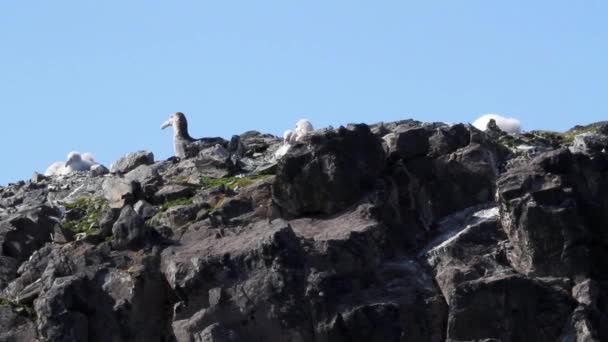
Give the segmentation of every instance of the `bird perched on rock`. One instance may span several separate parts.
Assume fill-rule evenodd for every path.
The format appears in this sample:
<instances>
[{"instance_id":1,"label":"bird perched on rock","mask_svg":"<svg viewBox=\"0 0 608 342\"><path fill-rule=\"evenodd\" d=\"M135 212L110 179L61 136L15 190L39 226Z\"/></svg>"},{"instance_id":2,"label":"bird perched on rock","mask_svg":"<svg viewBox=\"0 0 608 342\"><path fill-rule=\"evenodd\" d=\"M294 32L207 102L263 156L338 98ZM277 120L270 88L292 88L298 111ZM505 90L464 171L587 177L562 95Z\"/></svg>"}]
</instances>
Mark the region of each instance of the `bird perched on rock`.
<instances>
[{"instance_id":1,"label":"bird perched on rock","mask_svg":"<svg viewBox=\"0 0 608 342\"><path fill-rule=\"evenodd\" d=\"M186 158L188 155L187 151L188 149L188 145L196 141L189 134L188 129L188 125L187 120L185 116L182 112L176 112L171 115L169 119L161 125L161 130L171 126L173 127L174 137L173 141L174 145L174 152L176 157L182 158Z\"/></svg>"},{"instance_id":2,"label":"bird perched on rock","mask_svg":"<svg viewBox=\"0 0 608 342\"><path fill-rule=\"evenodd\" d=\"M100 164L96 162L94 157L91 153L87 153L81 154L75 151L73 151L68 154L66 162L56 162L51 165L45 172L44 176L49 176L66 175L78 171L88 171Z\"/></svg>"},{"instance_id":3,"label":"bird perched on rock","mask_svg":"<svg viewBox=\"0 0 608 342\"><path fill-rule=\"evenodd\" d=\"M314 129L312 125L309 120L305 119L300 119L296 124L294 141L298 141L303 138L303 137L309 133L314 131Z\"/></svg>"},{"instance_id":4,"label":"bird perched on rock","mask_svg":"<svg viewBox=\"0 0 608 342\"><path fill-rule=\"evenodd\" d=\"M92 154L89 153L81 154L77 152L69 152L67 160L64 167L63 174L68 174L72 172L79 171L89 171L93 165L97 164L96 163Z\"/></svg>"},{"instance_id":5,"label":"bird perched on rock","mask_svg":"<svg viewBox=\"0 0 608 342\"><path fill-rule=\"evenodd\" d=\"M291 145L300 140L306 135L314 130L312 125L309 120L305 119L300 119L296 124L295 130L286 130L283 135L283 145L275 153L275 158L280 158L287 153Z\"/></svg>"},{"instance_id":6,"label":"bird perched on rock","mask_svg":"<svg viewBox=\"0 0 608 342\"><path fill-rule=\"evenodd\" d=\"M295 140L295 134L293 130L286 130L283 135L283 144L285 145L293 143Z\"/></svg>"}]
</instances>

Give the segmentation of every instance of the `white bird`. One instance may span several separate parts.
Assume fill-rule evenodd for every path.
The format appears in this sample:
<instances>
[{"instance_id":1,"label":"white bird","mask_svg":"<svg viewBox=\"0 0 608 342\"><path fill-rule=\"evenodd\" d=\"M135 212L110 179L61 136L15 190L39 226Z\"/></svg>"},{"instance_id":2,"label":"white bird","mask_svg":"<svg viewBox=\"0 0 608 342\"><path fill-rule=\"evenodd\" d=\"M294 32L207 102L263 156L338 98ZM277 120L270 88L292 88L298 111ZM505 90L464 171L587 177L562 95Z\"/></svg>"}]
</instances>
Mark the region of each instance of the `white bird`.
<instances>
[{"instance_id":1,"label":"white bird","mask_svg":"<svg viewBox=\"0 0 608 342\"><path fill-rule=\"evenodd\" d=\"M89 153L80 154L79 152L73 151L68 154L66 162L56 162L52 164L47 169L44 174L46 176L51 176L66 175L76 171L89 171L93 166L100 165L99 163L95 161L95 158L93 154Z\"/></svg>"},{"instance_id":2,"label":"white bird","mask_svg":"<svg viewBox=\"0 0 608 342\"><path fill-rule=\"evenodd\" d=\"M46 176L50 176L61 175L65 166L65 162L57 161L59 162L55 162L49 166L46 170L44 174Z\"/></svg>"},{"instance_id":3,"label":"white bird","mask_svg":"<svg viewBox=\"0 0 608 342\"><path fill-rule=\"evenodd\" d=\"M302 119L297 122L294 130L286 130L283 135L283 145L275 153L275 159L279 159L285 155L289 150L291 146L296 142L300 140L307 134L314 130L312 125L308 119Z\"/></svg>"},{"instance_id":4,"label":"white bird","mask_svg":"<svg viewBox=\"0 0 608 342\"><path fill-rule=\"evenodd\" d=\"M293 130L286 130L283 135L283 141L284 145L290 144L294 142L295 135Z\"/></svg>"},{"instance_id":5,"label":"white bird","mask_svg":"<svg viewBox=\"0 0 608 342\"><path fill-rule=\"evenodd\" d=\"M505 117L495 114L486 114L483 115L473 122L473 126L480 130L485 131L490 120L494 119L498 127L503 131L510 134L521 133L521 123L518 119Z\"/></svg>"},{"instance_id":6,"label":"white bird","mask_svg":"<svg viewBox=\"0 0 608 342\"><path fill-rule=\"evenodd\" d=\"M92 166L96 164L93 159L93 155L89 153L82 154L82 156L79 152L73 151L68 154L68 158L65 164L62 174L66 175L67 174L77 171L89 171Z\"/></svg>"},{"instance_id":7,"label":"white bird","mask_svg":"<svg viewBox=\"0 0 608 342\"><path fill-rule=\"evenodd\" d=\"M307 134L315 130L309 120L305 119L301 119L296 123L295 134L295 141L299 141L301 139Z\"/></svg>"}]
</instances>

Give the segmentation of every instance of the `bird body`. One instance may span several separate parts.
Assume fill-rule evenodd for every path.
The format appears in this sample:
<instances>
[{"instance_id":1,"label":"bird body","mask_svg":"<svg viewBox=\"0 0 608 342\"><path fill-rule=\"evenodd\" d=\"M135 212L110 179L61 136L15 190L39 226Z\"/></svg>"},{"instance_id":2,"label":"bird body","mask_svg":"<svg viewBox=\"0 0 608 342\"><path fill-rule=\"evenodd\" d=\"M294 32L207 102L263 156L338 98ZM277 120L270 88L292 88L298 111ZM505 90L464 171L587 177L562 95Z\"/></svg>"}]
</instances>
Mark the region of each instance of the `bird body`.
<instances>
[{"instance_id":1,"label":"bird body","mask_svg":"<svg viewBox=\"0 0 608 342\"><path fill-rule=\"evenodd\" d=\"M46 176L50 176L67 175L73 172L84 171L89 171L95 166L100 164L95 161L95 157L91 153L87 153L81 154L75 151L73 151L68 154L66 163L59 161L52 164L47 169L44 174Z\"/></svg>"},{"instance_id":2,"label":"bird body","mask_svg":"<svg viewBox=\"0 0 608 342\"><path fill-rule=\"evenodd\" d=\"M168 120L161 125L161 129L164 129L172 125L174 134L173 138L174 150L175 156L181 158L186 158L188 155L188 145L196 140L191 137L188 132L188 125L187 120L184 114L180 112L177 112L172 114Z\"/></svg>"},{"instance_id":3,"label":"bird body","mask_svg":"<svg viewBox=\"0 0 608 342\"><path fill-rule=\"evenodd\" d=\"M294 142L295 140L295 135L293 130L286 130L283 135L283 141L284 145L290 144Z\"/></svg>"},{"instance_id":4,"label":"bird body","mask_svg":"<svg viewBox=\"0 0 608 342\"><path fill-rule=\"evenodd\" d=\"M296 123L295 134L295 141L297 141L301 140L304 136L313 131L315 130L309 120L305 119L301 119Z\"/></svg>"},{"instance_id":5,"label":"bird body","mask_svg":"<svg viewBox=\"0 0 608 342\"><path fill-rule=\"evenodd\" d=\"M44 174L46 176L50 176L61 175L65 166L65 162L57 161L59 162L55 162L49 166L46 170Z\"/></svg>"},{"instance_id":6,"label":"bird body","mask_svg":"<svg viewBox=\"0 0 608 342\"><path fill-rule=\"evenodd\" d=\"M291 146L301 139L306 135L315 130L309 120L305 119L302 119L297 122L294 130L286 130L283 135L283 145L275 151L274 159L279 159L283 157L289 150Z\"/></svg>"}]
</instances>

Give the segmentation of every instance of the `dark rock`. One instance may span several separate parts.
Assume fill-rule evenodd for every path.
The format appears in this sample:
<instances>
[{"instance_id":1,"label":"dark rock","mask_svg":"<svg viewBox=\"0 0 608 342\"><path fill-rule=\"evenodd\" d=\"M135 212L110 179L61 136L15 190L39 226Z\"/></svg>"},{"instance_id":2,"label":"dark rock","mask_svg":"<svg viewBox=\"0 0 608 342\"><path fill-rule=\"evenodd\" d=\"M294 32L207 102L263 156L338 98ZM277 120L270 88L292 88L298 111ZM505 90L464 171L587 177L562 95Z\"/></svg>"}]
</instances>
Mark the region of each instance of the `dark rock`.
<instances>
[{"instance_id":1,"label":"dark rock","mask_svg":"<svg viewBox=\"0 0 608 342\"><path fill-rule=\"evenodd\" d=\"M223 328L220 324L216 323L209 326L199 334L195 336L195 340L202 342L238 342L242 341L234 331Z\"/></svg>"},{"instance_id":2,"label":"dark rock","mask_svg":"<svg viewBox=\"0 0 608 342\"><path fill-rule=\"evenodd\" d=\"M160 204L178 199L192 197L194 192L193 187L184 185L173 184L169 184L162 187L154 196L155 202Z\"/></svg>"},{"instance_id":3,"label":"dark rock","mask_svg":"<svg viewBox=\"0 0 608 342\"><path fill-rule=\"evenodd\" d=\"M140 200L134 205L134 209L137 213L141 217L146 220L150 218L156 214L157 213L157 209L153 206L147 202L143 200Z\"/></svg>"},{"instance_id":4,"label":"dark rock","mask_svg":"<svg viewBox=\"0 0 608 342\"><path fill-rule=\"evenodd\" d=\"M98 164L91 166L90 172L89 172L92 177L98 177L103 176L111 172L110 171L110 170L103 165L99 164Z\"/></svg>"},{"instance_id":5,"label":"dark rock","mask_svg":"<svg viewBox=\"0 0 608 342\"><path fill-rule=\"evenodd\" d=\"M455 152L457 150L470 144L470 132L464 124L457 124L451 126L438 128L429 139L429 154L433 157L437 157Z\"/></svg>"},{"instance_id":6,"label":"dark rock","mask_svg":"<svg viewBox=\"0 0 608 342\"><path fill-rule=\"evenodd\" d=\"M113 247L118 249L131 248L137 248L142 246L148 236L148 231L144 221L133 209L129 204L123 208L117 221L113 226L112 231L114 238L112 242Z\"/></svg>"},{"instance_id":7,"label":"dark rock","mask_svg":"<svg viewBox=\"0 0 608 342\"><path fill-rule=\"evenodd\" d=\"M510 257L514 267L523 274L538 276L552 276L585 277L594 269L606 269L606 265L598 255L605 255L606 233L599 227L608 223L608 215L604 208L608 208L608 202L603 195L608 188L605 176L605 164L591 164L588 158L582 155L573 155L566 148L543 154L531 161L512 169L501 177L498 183L503 226L513 246L513 250ZM593 254L595 262L591 262Z\"/></svg>"},{"instance_id":8,"label":"dark rock","mask_svg":"<svg viewBox=\"0 0 608 342\"><path fill-rule=\"evenodd\" d=\"M231 174L235 171L234 163L231 161L229 153L222 145L216 145L215 146L202 150L198 155L194 161L196 168L202 176L205 176L215 178L219 178L227 176Z\"/></svg>"},{"instance_id":9,"label":"dark rock","mask_svg":"<svg viewBox=\"0 0 608 342\"><path fill-rule=\"evenodd\" d=\"M37 341L37 335L35 322L32 319L22 312L16 312L15 308L10 305L0 305L0 341L12 342L31 341Z\"/></svg>"},{"instance_id":10,"label":"dark rock","mask_svg":"<svg viewBox=\"0 0 608 342\"><path fill-rule=\"evenodd\" d=\"M449 302L458 285L464 282L479 279L490 275L501 274L515 274L514 270L509 265L504 247L507 238L501 228L497 207L482 209L472 208L444 219L440 224L439 235L424 249L423 254L435 272L435 279L445 298Z\"/></svg>"},{"instance_id":11,"label":"dark rock","mask_svg":"<svg viewBox=\"0 0 608 342\"><path fill-rule=\"evenodd\" d=\"M135 169L141 165L150 165L154 163L154 156L152 152L146 151L140 151L129 153L122 157L111 166L111 173L125 174Z\"/></svg>"},{"instance_id":12,"label":"dark rock","mask_svg":"<svg viewBox=\"0 0 608 342\"><path fill-rule=\"evenodd\" d=\"M36 184L44 181L48 178L41 174L40 174L37 172L35 172L32 177L31 180L31 182Z\"/></svg>"},{"instance_id":13,"label":"dark rock","mask_svg":"<svg viewBox=\"0 0 608 342\"><path fill-rule=\"evenodd\" d=\"M45 292L45 296L39 297L35 302L35 308L38 318L38 330L43 338L48 341L72 341L76 342L89 340L89 321L86 314L94 309L89 304L87 296L86 281L83 277L72 276L56 278L50 288Z\"/></svg>"},{"instance_id":14,"label":"dark rock","mask_svg":"<svg viewBox=\"0 0 608 342\"><path fill-rule=\"evenodd\" d=\"M27 259L33 253L40 248L46 243L51 241L52 234L54 233L55 227L58 223L52 216L59 216L57 212L49 207L43 206L39 208L26 211L0 222L0 240L2 241L1 250L1 255L8 256L23 261Z\"/></svg>"},{"instance_id":15,"label":"dark rock","mask_svg":"<svg viewBox=\"0 0 608 342\"><path fill-rule=\"evenodd\" d=\"M354 203L367 191L372 189L385 164L385 155L380 139L372 134L367 125L354 125L334 131L327 131L306 137L303 143L295 144L279 162L277 173L273 186L273 195L275 202L289 214L297 216L308 213L319 213L332 214L346 208Z\"/></svg>"},{"instance_id":16,"label":"dark rock","mask_svg":"<svg viewBox=\"0 0 608 342\"><path fill-rule=\"evenodd\" d=\"M101 177L79 173L0 186L0 341L245 341L336 342L369 341L608 341L608 172L608 155L591 143L585 154L564 149L567 134L535 132L508 135L490 127L485 133L465 124L452 125L405 120L396 122L322 129L297 142L279 162L274 155L283 142L275 136L252 131L233 137L230 143L220 138L203 138L185 147L190 156L154 162L143 152L141 160L124 161L124 170ZM201 177L243 176L254 181L202 187ZM76 235L61 222L80 223L85 220L98 223L99 232ZM109 201L87 209L66 205L103 197ZM576 129L606 136L601 122ZM257 174L276 174L256 181Z\"/></svg>"},{"instance_id":17,"label":"dark rock","mask_svg":"<svg viewBox=\"0 0 608 342\"><path fill-rule=\"evenodd\" d=\"M143 193L147 198L151 198L156 193L163 182L162 179L156 169L148 165L141 165L136 168L125 175L125 179L129 181L133 181L139 183L141 189Z\"/></svg>"},{"instance_id":18,"label":"dark rock","mask_svg":"<svg viewBox=\"0 0 608 342\"><path fill-rule=\"evenodd\" d=\"M605 152L605 150L608 146L608 135L601 134L597 133L592 133L590 132L577 135L574 138L572 149L573 152L584 153L590 155L594 155Z\"/></svg>"},{"instance_id":19,"label":"dark rock","mask_svg":"<svg viewBox=\"0 0 608 342\"><path fill-rule=\"evenodd\" d=\"M422 127L415 127L413 128L405 128L399 129L394 133L392 133L384 137L389 149L390 156L392 156L404 159L410 159L415 157L424 156L428 153L430 147L429 142L430 132L426 129Z\"/></svg>"},{"instance_id":20,"label":"dark rock","mask_svg":"<svg viewBox=\"0 0 608 342\"><path fill-rule=\"evenodd\" d=\"M166 226L175 229L194 222L197 216L197 213L201 210L201 205L197 204L191 205L178 205L170 208L154 217L152 220L152 224L155 226Z\"/></svg>"},{"instance_id":21,"label":"dark rock","mask_svg":"<svg viewBox=\"0 0 608 342\"><path fill-rule=\"evenodd\" d=\"M450 315L448 325L448 340L465 341L489 339L495 339L501 341L557 341L566 322L574 307L574 303L566 289L547 280L536 280L528 279L518 275L498 275L465 282L457 287L449 303L450 307Z\"/></svg>"},{"instance_id":22,"label":"dark rock","mask_svg":"<svg viewBox=\"0 0 608 342\"><path fill-rule=\"evenodd\" d=\"M11 257L0 256L0 290L3 290L7 286L9 282L16 278L19 265L19 260Z\"/></svg>"}]
</instances>

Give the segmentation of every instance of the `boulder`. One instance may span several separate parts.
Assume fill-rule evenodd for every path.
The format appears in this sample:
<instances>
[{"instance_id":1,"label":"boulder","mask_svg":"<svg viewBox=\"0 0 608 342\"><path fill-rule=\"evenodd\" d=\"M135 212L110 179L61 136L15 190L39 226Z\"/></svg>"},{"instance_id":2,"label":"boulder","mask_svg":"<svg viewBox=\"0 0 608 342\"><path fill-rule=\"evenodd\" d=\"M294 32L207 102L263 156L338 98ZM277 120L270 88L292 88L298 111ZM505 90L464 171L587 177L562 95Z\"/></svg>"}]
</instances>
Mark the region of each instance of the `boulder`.
<instances>
[{"instance_id":1,"label":"boulder","mask_svg":"<svg viewBox=\"0 0 608 342\"><path fill-rule=\"evenodd\" d=\"M138 189L137 183L128 179L112 177L105 180L102 186L103 196L108 202L110 208L121 208L128 204L132 204L136 202Z\"/></svg>"},{"instance_id":2,"label":"boulder","mask_svg":"<svg viewBox=\"0 0 608 342\"><path fill-rule=\"evenodd\" d=\"M528 163L524 163L508 171L498 180L498 195L501 207L503 227L508 236L513 248L510 258L515 269L524 274L535 276L553 276L586 277L594 269L606 269L606 265L598 255L606 255L604 250L607 244L605 229L599 228L608 224L608 201L604 195L608 188L605 171L608 163L594 164L585 155L571 154L566 148L541 154ZM595 262L591 262L591 256L595 254Z\"/></svg>"},{"instance_id":3,"label":"boulder","mask_svg":"<svg viewBox=\"0 0 608 342\"><path fill-rule=\"evenodd\" d=\"M608 146L608 135L597 133L588 132L574 136L573 146L571 148L572 152L582 153L590 155L594 155L605 152L605 150Z\"/></svg>"},{"instance_id":4,"label":"boulder","mask_svg":"<svg viewBox=\"0 0 608 342\"><path fill-rule=\"evenodd\" d=\"M410 159L415 157L424 156L429 152L429 138L431 134L428 130L423 127L415 127L411 128L399 128L396 132L388 134L384 139L388 147L390 156L395 158Z\"/></svg>"},{"instance_id":5,"label":"boulder","mask_svg":"<svg viewBox=\"0 0 608 342\"><path fill-rule=\"evenodd\" d=\"M59 213L51 207L43 206L36 209L32 209L21 212L0 222L0 238L1 244L0 248L1 254L21 261L28 259L32 253L39 249L52 239L52 235L58 222L55 218Z\"/></svg>"},{"instance_id":6,"label":"boulder","mask_svg":"<svg viewBox=\"0 0 608 342\"><path fill-rule=\"evenodd\" d=\"M178 199L192 197L194 193L194 189L192 186L177 184L169 184L164 186L158 191L154 195L155 203L161 204L169 201L173 201Z\"/></svg>"},{"instance_id":7,"label":"boulder","mask_svg":"<svg viewBox=\"0 0 608 342\"><path fill-rule=\"evenodd\" d=\"M371 190L385 165L385 153L379 138L372 134L368 126L361 124L335 130L328 130L305 137L302 142L294 145L284 157L279 161L276 178L273 184L273 197L276 203L283 208L286 213L296 216L319 213L328 214L333 214L348 207L361 198L366 192Z\"/></svg>"},{"instance_id":8,"label":"boulder","mask_svg":"<svg viewBox=\"0 0 608 342\"><path fill-rule=\"evenodd\" d=\"M113 239L112 244L114 248L120 249L141 247L148 236L148 230L143 219L133 210L132 206L126 205L122 210L118 219L114 224L112 229Z\"/></svg>"},{"instance_id":9,"label":"boulder","mask_svg":"<svg viewBox=\"0 0 608 342\"><path fill-rule=\"evenodd\" d=\"M567 280L552 279L540 280L529 279L519 275L495 275L465 282L457 287L449 303L450 311L447 329L449 341L480 341L485 339L500 341L557 341L574 307L574 302L568 293Z\"/></svg>"},{"instance_id":10,"label":"boulder","mask_svg":"<svg viewBox=\"0 0 608 342\"><path fill-rule=\"evenodd\" d=\"M122 157L113 164L110 169L112 173L125 174L133 170L141 165L150 165L154 163L154 156L152 152L146 151L139 151L130 153Z\"/></svg>"}]
</instances>

